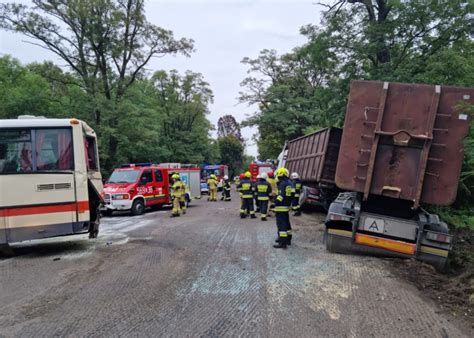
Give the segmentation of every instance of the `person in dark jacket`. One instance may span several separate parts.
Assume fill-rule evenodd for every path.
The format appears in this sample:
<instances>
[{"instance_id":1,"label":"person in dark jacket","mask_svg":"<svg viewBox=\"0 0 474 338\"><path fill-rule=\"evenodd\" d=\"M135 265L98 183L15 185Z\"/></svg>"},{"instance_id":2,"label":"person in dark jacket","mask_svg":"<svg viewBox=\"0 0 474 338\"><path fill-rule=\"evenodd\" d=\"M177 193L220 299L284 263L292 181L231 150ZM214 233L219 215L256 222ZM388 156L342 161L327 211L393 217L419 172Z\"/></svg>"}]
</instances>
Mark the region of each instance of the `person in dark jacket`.
<instances>
[{"instance_id":1,"label":"person in dark jacket","mask_svg":"<svg viewBox=\"0 0 474 338\"><path fill-rule=\"evenodd\" d=\"M242 199L242 205L240 211L240 218L246 218L248 214L252 218L256 218L254 208L254 186L250 179L251 177L251 173L246 171L244 179L240 181L238 188L240 192Z\"/></svg>"},{"instance_id":2,"label":"person in dark jacket","mask_svg":"<svg viewBox=\"0 0 474 338\"><path fill-rule=\"evenodd\" d=\"M257 181L255 187L255 193L259 207L260 212L262 221L266 221L267 217L268 208L270 197L272 190L271 186L266 180L267 177L265 173L257 176Z\"/></svg>"},{"instance_id":3,"label":"person in dark jacket","mask_svg":"<svg viewBox=\"0 0 474 338\"><path fill-rule=\"evenodd\" d=\"M278 193L275 202L276 223L278 231L278 237L274 246L274 248L279 248L286 249L287 245L291 245L292 235L292 231L290 222L289 213L292 204L294 187L292 183L289 179L289 174L287 168L280 168L276 171L276 175L278 182Z\"/></svg>"},{"instance_id":4,"label":"person in dark jacket","mask_svg":"<svg viewBox=\"0 0 474 338\"><path fill-rule=\"evenodd\" d=\"M223 187L223 200L226 201L231 201L231 185L229 179L230 178L226 175L224 176Z\"/></svg>"},{"instance_id":5,"label":"person in dark jacket","mask_svg":"<svg viewBox=\"0 0 474 338\"><path fill-rule=\"evenodd\" d=\"M294 212L294 216L300 216L301 214L301 207L299 203L300 196L302 188L302 184L299 178L299 174L295 172L294 171L291 175L291 180L294 187L294 194L292 204L292 209Z\"/></svg>"}]
</instances>

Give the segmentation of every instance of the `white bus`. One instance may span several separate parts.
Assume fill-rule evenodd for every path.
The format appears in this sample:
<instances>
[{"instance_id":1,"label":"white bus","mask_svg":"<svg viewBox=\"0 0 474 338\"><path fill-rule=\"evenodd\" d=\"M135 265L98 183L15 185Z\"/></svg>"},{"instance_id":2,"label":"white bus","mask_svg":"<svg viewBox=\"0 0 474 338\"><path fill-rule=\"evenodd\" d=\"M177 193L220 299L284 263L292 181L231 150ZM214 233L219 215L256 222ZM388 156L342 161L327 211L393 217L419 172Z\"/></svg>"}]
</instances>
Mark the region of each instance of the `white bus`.
<instances>
[{"instance_id":1,"label":"white bus","mask_svg":"<svg viewBox=\"0 0 474 338\"><path fill-rule=\"evenodd\" d=\"M89 233L90 238L97 237L99 226L99 209L103 194L103 189L98 158L96 133L85 123L76 119L55 119L28 117L8 120L0 120L0 249L6 249L10 243L75 234Z\"/></svg>"}]
</instances>

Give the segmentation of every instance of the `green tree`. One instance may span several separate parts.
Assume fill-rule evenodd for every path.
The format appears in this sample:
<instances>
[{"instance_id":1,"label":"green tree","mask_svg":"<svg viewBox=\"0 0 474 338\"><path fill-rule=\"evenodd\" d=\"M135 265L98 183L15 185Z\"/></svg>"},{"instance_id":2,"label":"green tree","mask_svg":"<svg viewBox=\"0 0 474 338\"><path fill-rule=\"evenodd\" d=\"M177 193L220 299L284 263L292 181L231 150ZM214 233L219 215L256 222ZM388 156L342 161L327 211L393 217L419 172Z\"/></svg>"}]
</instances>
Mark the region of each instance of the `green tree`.
<instances>
[{"instance_id":1,"label":"green tree","mask_svg":"<svg viewBox=\"0 0 474 338\"><path fill-rule=\"evenodd\" d=\"M160 143L164 145L164 158L168 160L199 164L206 160L211 160L205 156L211 157L213 148L209 134L212 127L209 121L206 117L209 112L208 105L213 102L213 95L208 83L204 81L201 74L188 71L182 76L175 71L168 72L158 71L152 76L151 81L156 92L155 97L157 105L156 112L160 126Z\"/></svg>"},{"instance_id":2,"label":"green tree","mask_svg":"<svg viewBox=\"0 0 474 338\"><path fill-rule=\"evenodd\" d=\"M32 43L48 50L60 57L69 67L73 73L75 82L87 93L89 112L87 120L97 131L102 140L102 148L109 154L105 161L106 170L113 167L117 157L121 136L119 128L124 119L128 118L124 108L127 104L121 107L124 96L134 83L144 75L144 68L153 57L179 53L187 55L193 50L193 41L188 39L175 40L172 32L152 24L146 18L144 8L145 0L83 0L79 1L59 0L33 0L33 7L15 3L0 4L0 28L21 33L33 39Z\"/></svg>"},{"instance_id":3,"label":"green tree","mask_svg":"<svg viewBox=\"0 0 474 338\"><path fill-rule=\"evenodd\" d=\"M242 169L243 165L244 147L241 141L234 135L229 135L225 136L218 139L220 154L221 161L229 166L229 172L230 178L234 176Z\"/></svg>"},{"instance_id":4,"label":"green tree","mask_svg":"<svg viewBox=\"0 0 474 338\"><path fill-rule=\"evenodd\" d=\"M25 68L16 60L7 55L0 58L0 118L15 118L20 115L57 116L60 114L60 107L53 96L48 83L43 77Z\"/></svg>"}]
</instances>

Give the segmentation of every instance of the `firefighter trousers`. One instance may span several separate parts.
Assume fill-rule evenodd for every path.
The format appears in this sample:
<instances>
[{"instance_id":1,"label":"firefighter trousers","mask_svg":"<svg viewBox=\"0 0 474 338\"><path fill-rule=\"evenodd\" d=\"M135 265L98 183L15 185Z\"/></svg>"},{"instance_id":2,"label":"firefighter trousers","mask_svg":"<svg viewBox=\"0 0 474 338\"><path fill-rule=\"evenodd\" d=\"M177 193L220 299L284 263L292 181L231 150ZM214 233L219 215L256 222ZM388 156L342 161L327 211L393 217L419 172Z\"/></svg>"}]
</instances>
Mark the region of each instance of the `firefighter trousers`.
<instances>
[{"instance_id":1,"label":"firefighter trousers","mask_svg":"<svg viewBox=\"0 0 474 338\"><path fill-rule=\"evenodd\" d=\"M269 200L258 200L261 217L262 220L266 219L268 210L268 206Z\"/></svg>"},{"instance_id":2,"label":"firefighter trousers","mask_svg":"<svg viewBox=\"0 0 474 338\"><path fill-rule=\"evenodd\" d=\"M230 189L228 190L224 189L224 200L227 201L231 201L231 198Z\"/></svg>"},{"instance_id":3,"label":"firefighter trousers","mask_svg":"<svg viewBox=\"0 0 474 338\"><path fill-rule=\"evenodd\" d=\"M283 245L287 245L291 244L292 234L290 220L289 215L289 211L277 211L276 213L275 211L276 218L276 222L278 233L278 241Z\"/></svg>"},{"instance_id":4,"label":"firefighter trousers","mask_svg":"<svg viewBox=\"0 0 474 338\"><path fill-rule=\"evenodd\" d=\"M186 198L187 197L183 196L181 197L180 197L179 201L181 210L183 214L186 214L187 205Z\"/></svg>"},{"instance_id":5,"label":"firefighter trousers","mask_svg":"<svg viewBox=\"0 0 474 338\"><path fill-rule=\"evenodd\" d=\"M180 197L174 197L172 202L173 202L172 210L172 214L173 216L177 216L179 215L181 210L180 201Z\"/></svg>"},{"instance_id":6,"label":"firefighter trousers","mask_svg":"<svg viewBox=\"0 0 474 338\"><path fill-rule=\"evenodd\" d=\"M299 215L301 214L301 206L299 204L299 195L293 198L292 205L292 209L297 217Z\"/></svg>"},{"instance_id":7,"label":"firefighter trousers","mask_svg":"<svg viewBox=\"0 0 474 338\"><path fill-rule=\"evenodd\" d=\"M255 218L254 203L254 201L252 197L248 198L242 198L242 207L240 211L240 215L244 217L247 215L249 215L253 218Z\"/></svg>"},{"instance_id":8,"label":"firefighter trousers","mask_svg":"<svg viewBox=\"0 0 474 338\"><path fill-rule=\"evenodd\" d=\"M217 201L217 188L211 188L213 189L209 189L209 196L208 200L211 201Z\"/></svg>"}]
</instances>

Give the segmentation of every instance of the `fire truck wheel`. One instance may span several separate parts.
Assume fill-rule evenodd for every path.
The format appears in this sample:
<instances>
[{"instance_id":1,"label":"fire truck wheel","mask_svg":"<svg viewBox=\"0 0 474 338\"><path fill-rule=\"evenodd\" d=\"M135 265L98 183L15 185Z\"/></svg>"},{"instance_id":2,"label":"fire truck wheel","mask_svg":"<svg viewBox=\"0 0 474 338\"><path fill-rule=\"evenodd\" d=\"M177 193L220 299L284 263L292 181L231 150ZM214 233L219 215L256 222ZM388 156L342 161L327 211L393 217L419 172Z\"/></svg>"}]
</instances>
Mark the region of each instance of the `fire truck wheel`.
<instances>
[{"instance_id":1,"label":"fire truck wheel","mask_svg":"<svg viewBox=\"0 0 474 338\"><path fill-rule=\"evenodd\" d=\"M132 214L136 216L143 214L145 210L145 206L142 200L138 199L134 201L131 210Z\"/></svg>"}]
</instances>

